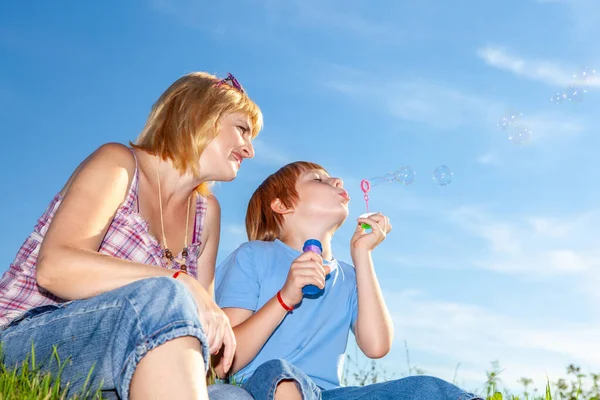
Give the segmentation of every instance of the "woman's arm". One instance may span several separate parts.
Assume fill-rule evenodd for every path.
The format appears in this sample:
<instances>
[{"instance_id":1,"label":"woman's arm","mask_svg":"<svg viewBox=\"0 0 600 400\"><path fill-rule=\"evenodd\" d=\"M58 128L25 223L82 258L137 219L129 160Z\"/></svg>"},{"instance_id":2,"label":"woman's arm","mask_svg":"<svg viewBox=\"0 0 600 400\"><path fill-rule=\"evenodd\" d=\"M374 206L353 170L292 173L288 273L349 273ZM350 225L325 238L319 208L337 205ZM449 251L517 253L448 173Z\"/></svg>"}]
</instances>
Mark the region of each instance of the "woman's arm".
<instances>
[{"instance_id":1,"label":"woman's arm","mask_svg":"<svg viewBox=\"0 0 600 400\"><path fill-rule=\"evenodd\" d=\"M101 254L98 250L118 208L126 198L135 170L135 162L129 149L120 144L111 143L102 146L83 162L70 179L66 187L64 197L42 242L36 266L36 278L39 285L60 298L68 300L85 299L118 288L141 279L157 276L170 276L171 272L163 268L141 264Z\"/></svg>"}]
</instances>

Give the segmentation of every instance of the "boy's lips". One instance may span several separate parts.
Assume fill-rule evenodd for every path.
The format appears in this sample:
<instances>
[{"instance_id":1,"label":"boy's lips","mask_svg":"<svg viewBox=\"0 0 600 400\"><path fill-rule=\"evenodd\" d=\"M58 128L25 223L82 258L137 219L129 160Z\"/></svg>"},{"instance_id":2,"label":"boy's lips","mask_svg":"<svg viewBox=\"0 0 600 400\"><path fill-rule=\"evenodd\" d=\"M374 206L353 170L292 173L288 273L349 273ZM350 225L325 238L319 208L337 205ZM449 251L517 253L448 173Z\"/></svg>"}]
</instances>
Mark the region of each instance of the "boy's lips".
<instances>
[{"instance_id":1,"label":"boy's lips","mask_svg":"<svg viewBox=\"0 0 600 400\"><path fill-rule=\"evenodd\" d=\"M345 199L350 200L350 197L347 191L343 190L344 191L340 192L340 195L345 198Z\"/></svg>"}]
</instances>

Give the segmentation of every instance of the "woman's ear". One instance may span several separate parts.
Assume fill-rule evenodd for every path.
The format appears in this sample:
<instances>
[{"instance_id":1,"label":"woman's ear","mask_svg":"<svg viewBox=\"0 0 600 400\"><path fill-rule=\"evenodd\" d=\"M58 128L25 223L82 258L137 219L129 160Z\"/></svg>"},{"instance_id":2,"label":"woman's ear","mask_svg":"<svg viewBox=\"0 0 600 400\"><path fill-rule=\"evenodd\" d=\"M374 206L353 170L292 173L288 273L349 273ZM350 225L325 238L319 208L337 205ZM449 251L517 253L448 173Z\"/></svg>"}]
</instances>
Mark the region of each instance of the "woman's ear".
<instances>
[{"instance_id":1,"label":"woman's ear","mask_svg":"<svg viewBox=\"0 0 600 400\"><path fill-rule=\"evenodd\" d=\"M277 198L271 202L271 207L272 211L278 214L283 215L288 214L294 211L292 207L288 207L278 198Z\"/></svg>"}]
</instances>

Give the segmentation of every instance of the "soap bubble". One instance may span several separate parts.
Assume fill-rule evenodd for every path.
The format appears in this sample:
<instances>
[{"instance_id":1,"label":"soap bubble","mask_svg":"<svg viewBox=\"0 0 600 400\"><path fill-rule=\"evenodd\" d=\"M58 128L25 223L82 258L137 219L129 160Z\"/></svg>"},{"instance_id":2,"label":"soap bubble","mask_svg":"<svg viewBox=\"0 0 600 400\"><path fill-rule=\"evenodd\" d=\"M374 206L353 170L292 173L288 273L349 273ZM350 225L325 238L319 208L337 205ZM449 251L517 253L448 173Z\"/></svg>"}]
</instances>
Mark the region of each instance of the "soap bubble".
<instances>
[{"instance_id":1,"label":"soap bubble","mask_svg":"<svg viewBox=\"0 0 600 400\"><path fill-rule=\"evenodd\" d=\"M449 167L448 167L444 165L440 165L434 169L433 176L434 181L439 185L441 186L445 186L449 184L452 180L452 175L453 175Z\"/></svg>"},{"instance_id":2,"label":"soap bubble","mask_svg":"<svg viewBox=\"0 0 600 400\"><path fill-rule=\"evenodd\" d=\"M497 124L502 130L506 130L512 126L520 120L523 114L520 112L516 110L511 110L505 114Z\"/></svg>"},{"instance_id":3,"label":"soap bubble","mask_svg":"<svg viewBox=\"0 0 600 400\"><path fill-rule=\"evenodd\" d=\"M551 97L550 101L556 104L562 104L567 97L567 96L566 92L557 92Z\"/></svg>"},{"instance_id":4,"label":"soap bubble","mask_svg":"<svg viewBox=\"0 0 600 400\"><path fill-rule=\"evenodd\" d=\"M513 143L519 145L523 145L529 143L531 140L532 132L530 128L524 125L515 125L511 130L509 136L509 140Z\"/></svg>"},{"instance_id":5,"label":"soap bubble","mask_svg":"<svg viewBox=\"0 0 600 400\"><path fill-rule=\"evenodd\" d=\"M394 182L396 179L396 177L394 173L387 173L384 178L385 181L388 182Z\"/></svg>"},{"instance_id":6,"label":"soap bubble","mask_svg":"<svg viewBox=\"0 0 600 400\"><path fill-rule=\"evenodd\" d=\"M566 98L571 101L578 103L582 102L584 98L584 95L586 91L586 89L581 86L577 85L570 85L566 90Z\"/></svg>"},{"instance_id":7,"label":"soap bubble","mask_svg":"<svg viewBox=\"0 0 600 400\"><path fill-rule=\"evenodd\" d=\"M582 66L577 73L573 75L574 80L578 83L584 85L588 85L592 84L595 79L596 74L596 70L593 68L589 66Z\"/></svg>"},{"instance_id":8,"label":"soap bubble","mask_svg":"<svg viewBox=\"0 0 600 400\"><path fill-rule=\"evenodd\" d=\"M412 184L414 181L415 177L415 173L413 169L409 166L403 166L395 173L396 179L399 182L406 186Z\"/></svg>"}]
</instances>

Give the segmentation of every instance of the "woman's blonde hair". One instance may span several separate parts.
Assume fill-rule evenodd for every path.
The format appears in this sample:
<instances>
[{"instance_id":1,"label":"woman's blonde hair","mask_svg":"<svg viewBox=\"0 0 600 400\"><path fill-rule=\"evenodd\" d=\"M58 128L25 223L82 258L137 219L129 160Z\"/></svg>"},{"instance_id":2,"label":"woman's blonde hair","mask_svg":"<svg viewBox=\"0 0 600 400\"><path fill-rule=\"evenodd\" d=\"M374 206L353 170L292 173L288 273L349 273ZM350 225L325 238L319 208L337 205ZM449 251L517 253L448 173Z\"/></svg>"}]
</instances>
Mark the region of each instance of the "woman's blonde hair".
<instances>
[{"instance_id":1,"label":"woman's blonde hair","mask_svg":"<svg viewBox=\"0 0 600 400\"><path fill-rule=\"evenodd\" d=\"M262 114L257 104L252 101L245 92L237 89L226 83L218 84L219 79L210 74L202 72L194 72L181 77L168 88L154 104L142 132L131 146L157 156L164 160L170 160L182 174L191 171L196 177L200 174L198 161L205 148L218 135L220 118L230 113L239 112L249 115L252 123L252 138L256 137L262 128L263 122ZM209 193L209 182L204 182L197 189L203 196Z\"/></svg>"},{"instance_id":2,"label":"woman's blonde hair","mask_svg":"<svg viewBox=\"0 0 600 400\"><path fill-rule=\"evenodd\" d=\"M283 216L272 209L271 205L274 200L279 199L284 206L289 208L295 206L298 199L298 194L296 190L296 184L301 174L307 171L314 170L324 170L324 168L315 163L303 161L298 161L285 165L265 179L255 191L250 199L247 210L245 222L247 235L249 240L273 241L276 239L281 239L282 230Z\"/></svg>"}]
</instances>

